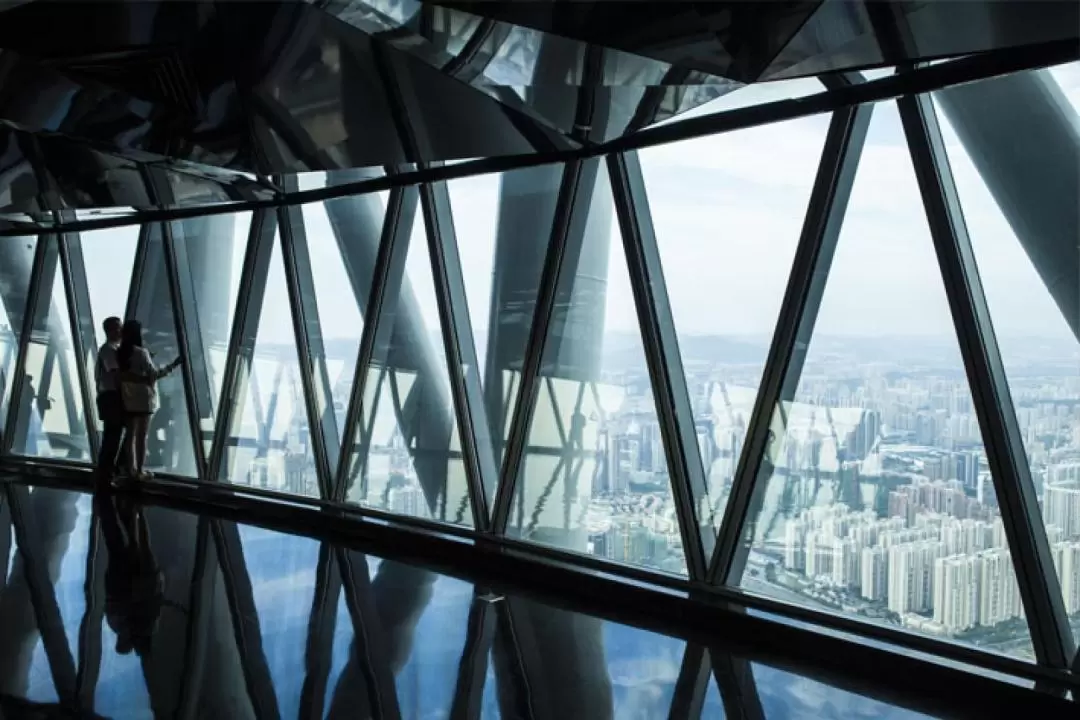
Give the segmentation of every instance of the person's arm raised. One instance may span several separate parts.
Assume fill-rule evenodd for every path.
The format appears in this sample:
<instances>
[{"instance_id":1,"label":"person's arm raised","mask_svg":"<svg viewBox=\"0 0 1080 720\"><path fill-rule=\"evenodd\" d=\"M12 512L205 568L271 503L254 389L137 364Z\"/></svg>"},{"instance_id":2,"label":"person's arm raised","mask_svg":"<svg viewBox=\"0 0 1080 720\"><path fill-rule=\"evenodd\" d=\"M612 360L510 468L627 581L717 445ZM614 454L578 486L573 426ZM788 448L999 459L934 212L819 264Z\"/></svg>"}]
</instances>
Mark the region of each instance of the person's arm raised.
<instances>
[{"instance_id":1,"label":"person's arm raised","mask_svg":"<svg viewBox=\"0 0 1080 720\"><path fill-rule=\"evenodd\" d=\"M182 358L178 356L178 357L168 364L160 368L155 368L154 373L155 379L161 379L169 374L182 363Z\"/></svg>"}]
</instances>

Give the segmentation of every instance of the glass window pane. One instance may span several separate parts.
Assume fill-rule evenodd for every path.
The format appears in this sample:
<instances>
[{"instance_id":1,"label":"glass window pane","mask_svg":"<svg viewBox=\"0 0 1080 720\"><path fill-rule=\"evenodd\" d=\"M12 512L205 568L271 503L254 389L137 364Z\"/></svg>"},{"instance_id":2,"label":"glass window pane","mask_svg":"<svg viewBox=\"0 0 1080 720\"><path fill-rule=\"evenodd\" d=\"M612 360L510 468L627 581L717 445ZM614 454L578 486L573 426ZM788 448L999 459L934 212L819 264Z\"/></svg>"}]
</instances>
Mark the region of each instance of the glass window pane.
<instances>
[{"instance_id":1,"label":"glass window pane","mask_svg":"<svg viewBox=\"0 0 1080 720\"><path fill-rule=\"evenodd\" d=\"M89 296L98 347L106 341L102 324L106 317L114 316L123 318L127 304L130 284L141 226L133 225L86 232L79 235L82 244Z\"/></svg>"},{"instance_id":2,"label":"glass window pane","mask_svg":"<svg viewBox=\"0 0 1080 720\"><path fill-rule=\"evenodd\" d=\"M364 327L364 310L369 298L375 261L379 245L385 208L382 194L368 194L322 203L312 203L301 206L314 284L332 403L339 433L343 427L355 375L357 356Z\"/></svg>"},{"instance_id":3,"label":"glass window pane","mask_svg":"<svg viewBox=\"0 0 1080 720\"><path fill-rule=\"evenodd\" d=\"M14 385L14 377L19 341L21 335L34 256L38 241L36 237L12 238L8 242L0 243L0 326L0 432L7 432L5 425L8 415L11 391Z\"/></svg>"},{"instance_id":4,"label":"glass window pane","mask_svg":"<svg viewBox=\"0 0 1080 720\"><path fill-rule=\"evenodd\" d=\"M1080 322L1075 299L1080 266L1076 243L1078 228L1076 201L1080 148L1075 147L1076 108L1080 103L1080 62L1059 68L973 84L936 97L942 133L1005 368L1006 377L1039 500L1067 611L1072 619L1074 635L1080 638L1080 344L1076 335ZM1016 92L1035 92L1043 102L1059 96L1058 90L1073 103L1053 104L1011 103L992 114L973 112L989 100ZM995 132L1011 138L1007 146L990 140Z\"/></svg>"},{"instance_id":5,"label":"glass window pane","mask_svg":"<svg viewBox=\"0 0 1080 720\"><path fill-rule=\"evenodd\" d=\"M245 561L250 578L262 637L262 646L273 682L281 717L296 717L300 710L301 693L305 676L304 652L297 652L306 644L318 563L319 543L309 538L287 535L247 525L238 525Z\"/></svg>"},{"instance_id":6,"label":"glass window pane","mask_svg":"<svg viewBox=\"0 0 1080 720\"><path fill-rule=\"evenodd\" d=\"M794 398L777 409L773 419L776 437L763 464L764 499L758 515L750 521L751 551L741 587L785 600L1027 658L1032 652L1016 579L984 453L980 431L910 157L894 102L877 105Z\"/></svg>"},{"instance_id":7,"label":"glass window pane","mask_svg":"<svg viewBox=\"0 0 1080 720\"><path fill-rule=\"evenodd\" d=\"M241 358L232 427L226 443L222 479L229 482L313 497L320 496L311 442L291 312L287 291L280 243L277 238L273 247L262 307L250 312L259 312L257 332L252 356Z\"/></svg>"},{"instance_id":8,"label":"glass window pane","mask_svg":"<svg viewBox=\"0 0 1080 720\"><path fill-rule=\"evenodd\" d=\"M685 563L672 497L661 436L622 245L614 215L608 176L601 171L593 187L581 192L592 203L582 236L568 241L582 246L568 253L542 364L539 392L509 520L509 532L528 540L626 563L642 565L684 575Z\"/></svg>"},{"instance_id":9,"label":"glass window pane","mask_svg":"<svg viewBox=\"0 0 1080 720\"><path fill-rule=\"evenodd\" d=\"M126 309L132 272L139 236L139 226L126 226L80 233L80 241L89 303L90 323L94 330L95 341L92 346L83 347L88 380L93 383L93 370L98 350L106 341L103 323L106 318L112 316L123 318ZM103 425L95 406L91 416L100 431ZM79 308L84 313L88 308Z\"/></svg>"},{"instance_id":10,"label":"glass window pane","mask_svg":"<svg viewBox=\"0 0 1080 720\"><path fill-rule=\"evenodd\" d=\"M29 340L16 421L11 430L14 434L13 449L18 454L86 461L90 455L77 361L72 341L67 299L54 235L44 240L51 244L42 272L39 297L32 334Z\"/></svg>"},{"instance_id":11,"label":"glass window pane","mask_svg":"<svg viewBox=\"0 0 1080 720\"><path fill-rule=\"evenodd\" d=\"M181 353L177 337L176 322L160 225L151 227L140 279L139 296L136 300L134 318L141 323L144 343L158 364L169 363ZM184 383L184 373L176 371L157 382L159 408L151 418L148 438L146 464L147 469L192 477L197 475L188 404Z\"/></svg>"},{"instance_id":12,"label":"glass window pane","mask_svg":"<svg viewBox=\"0 0 1080 720\"><path fill-rule=\"evenodd\" d=\"M472 517L453 404L423 218L418 211L409 242L403 279L399 288L388 287L380 319L389 341L377 349L368 369L361 414L346 484L348 501L402 514L471 526Z\"/></svg>"},{"instance_id":13,"label":"glass window pane","mask_svg":"<svg viewBox=\"0 0 1080 720\"><path fill-rule=\"evenodd\" d=\"M708 478L709 507L699 509L699 516L719 524L742 448L803 223L829 124L828 116L814 117L649 148L639 154L697 428L699 447Z\"/></svg>"},{"instance_id":14,"label":"glass window pane","mask_svg":"<svg viewBox=\"0 0 1080 720\"><path fill-rule=\"evenodd\" d=\"M178 249L179 267L183 285L191 288L194 316L186 319L198 329L198 337L189 339L189 351L193 354L202 351L202 364L197 361L191 366L196 386L195 392L200 395L202 407L209 411L209 416L199 418L205 451L209 455L224 373L226 357L250 227L251 213L241 213L234 215L215 215L173 223L174 243Z\"/></svg>"},{"instance_id":15,"label":"glass window pane","mask_svg":"<svg viewBox=\"0 0 1080 720\"><path fill-rule=\"evenodd\" d=\"M485 401L485 411L495 456L496 467L500 466L517 398L517 384L531 327L540 278L548 246L562 170L562 166L549 166L450 181L448 187L460 255L469 312Z\"/></svg>"}]
</instances>

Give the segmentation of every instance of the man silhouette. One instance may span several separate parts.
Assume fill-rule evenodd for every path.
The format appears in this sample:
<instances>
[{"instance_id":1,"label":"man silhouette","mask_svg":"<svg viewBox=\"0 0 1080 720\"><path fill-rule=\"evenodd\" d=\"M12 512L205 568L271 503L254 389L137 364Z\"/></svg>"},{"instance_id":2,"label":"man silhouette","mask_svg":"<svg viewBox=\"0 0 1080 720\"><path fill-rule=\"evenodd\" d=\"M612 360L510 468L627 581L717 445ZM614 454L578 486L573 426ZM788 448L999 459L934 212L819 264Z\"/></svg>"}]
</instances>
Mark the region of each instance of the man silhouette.
<instances>
[{"instance_id":1,"label":"man silhouette","mask_svg":"<svg viewBox=\"0 0 1080 720\"><path fill-rule=\"evenodd\" d=\"M106 480L112 477L117 466L117 459L125 426L125 415L120 390L120 372L117 356L122 330L122 323L119 317L111 316L102 323L107 340L98 350L94 371L97 395L96 400L99 417L103 424L103 431L98 466L99 477Z\"/></svg>"}]
</instances>

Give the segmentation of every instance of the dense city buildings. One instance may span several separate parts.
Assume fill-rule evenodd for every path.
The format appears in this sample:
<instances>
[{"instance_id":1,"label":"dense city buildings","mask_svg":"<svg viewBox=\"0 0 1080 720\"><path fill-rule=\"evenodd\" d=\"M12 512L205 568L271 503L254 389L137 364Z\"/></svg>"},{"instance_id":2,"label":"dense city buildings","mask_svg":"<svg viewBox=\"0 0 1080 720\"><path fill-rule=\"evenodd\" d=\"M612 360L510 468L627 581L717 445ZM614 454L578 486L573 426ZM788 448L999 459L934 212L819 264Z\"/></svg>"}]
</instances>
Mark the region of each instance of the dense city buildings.
<instances>
[{"instance_id":1,"label":"dense city buildings","mask_svg":"<svg viewBox=\"0 0 1080 720\"><path fill-rule=\"evenodd\" d=\"M916 368L864 363L855 348L847 358L808 364L795 401L786 408L786 434L772 466L747 575L753 590L857 613L872 620L985 644L1012 643L1025 634L1019 589L967 385L955 356L943 361L932 353ZM567 412L557 400L576 393L553 393L552 407L574 431L562 448L552 448L551 475L579 487L569 512L554 514L585 533L578 550L618 562L643 565L675 573L685 572L682 542L671 497L665 449L642 362L618 368L594 388L601 402ZM1039 375L1036 366L1016 368L1017 414L1030 457L1046 530L1068 610L1080 625L1080 378L1058 374ZM741 452L760 367L716 361L698 364L689 375L700 453L709 477L712 509L722 511ZM358 501L401 514L441 519L461 506L448 483L448 502L429 507L410 450L395 421L379 423L367 463L357 468L351 493ZM300 493L316 480L303 420L292 422L283 457L252 461L253 484ZM549 496L522 498L525 532L543 532ZM542 487L567 500L545 480ZM285 371L280 388L291 387Z\"/></svg>"}]
</instances>

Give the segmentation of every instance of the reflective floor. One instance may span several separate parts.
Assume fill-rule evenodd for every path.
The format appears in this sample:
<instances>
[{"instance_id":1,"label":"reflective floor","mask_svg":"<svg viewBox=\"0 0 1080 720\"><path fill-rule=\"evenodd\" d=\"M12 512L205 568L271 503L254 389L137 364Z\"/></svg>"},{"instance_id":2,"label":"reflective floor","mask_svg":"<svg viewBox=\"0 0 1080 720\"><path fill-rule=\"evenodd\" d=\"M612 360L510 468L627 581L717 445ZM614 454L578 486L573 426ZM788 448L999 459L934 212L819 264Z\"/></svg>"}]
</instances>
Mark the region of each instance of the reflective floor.
<instances>
[{"instance_id":1,"label":"reflective floor","mask_svg":"<svg viewBox=\"0 0 1080 720\"><path fill-rule=\"evenodd\" d=\"M81 708L82 716L236 718L583 718L894 718L927 717L880 699L842 690L793 672L659 634L546 605L524 596L495 594L471 582L299 536L141 503L134 494L91 493L4 483L0 487L0 579L0 717L66 717L60 706Z\"/></svg>"}]
</instances>

